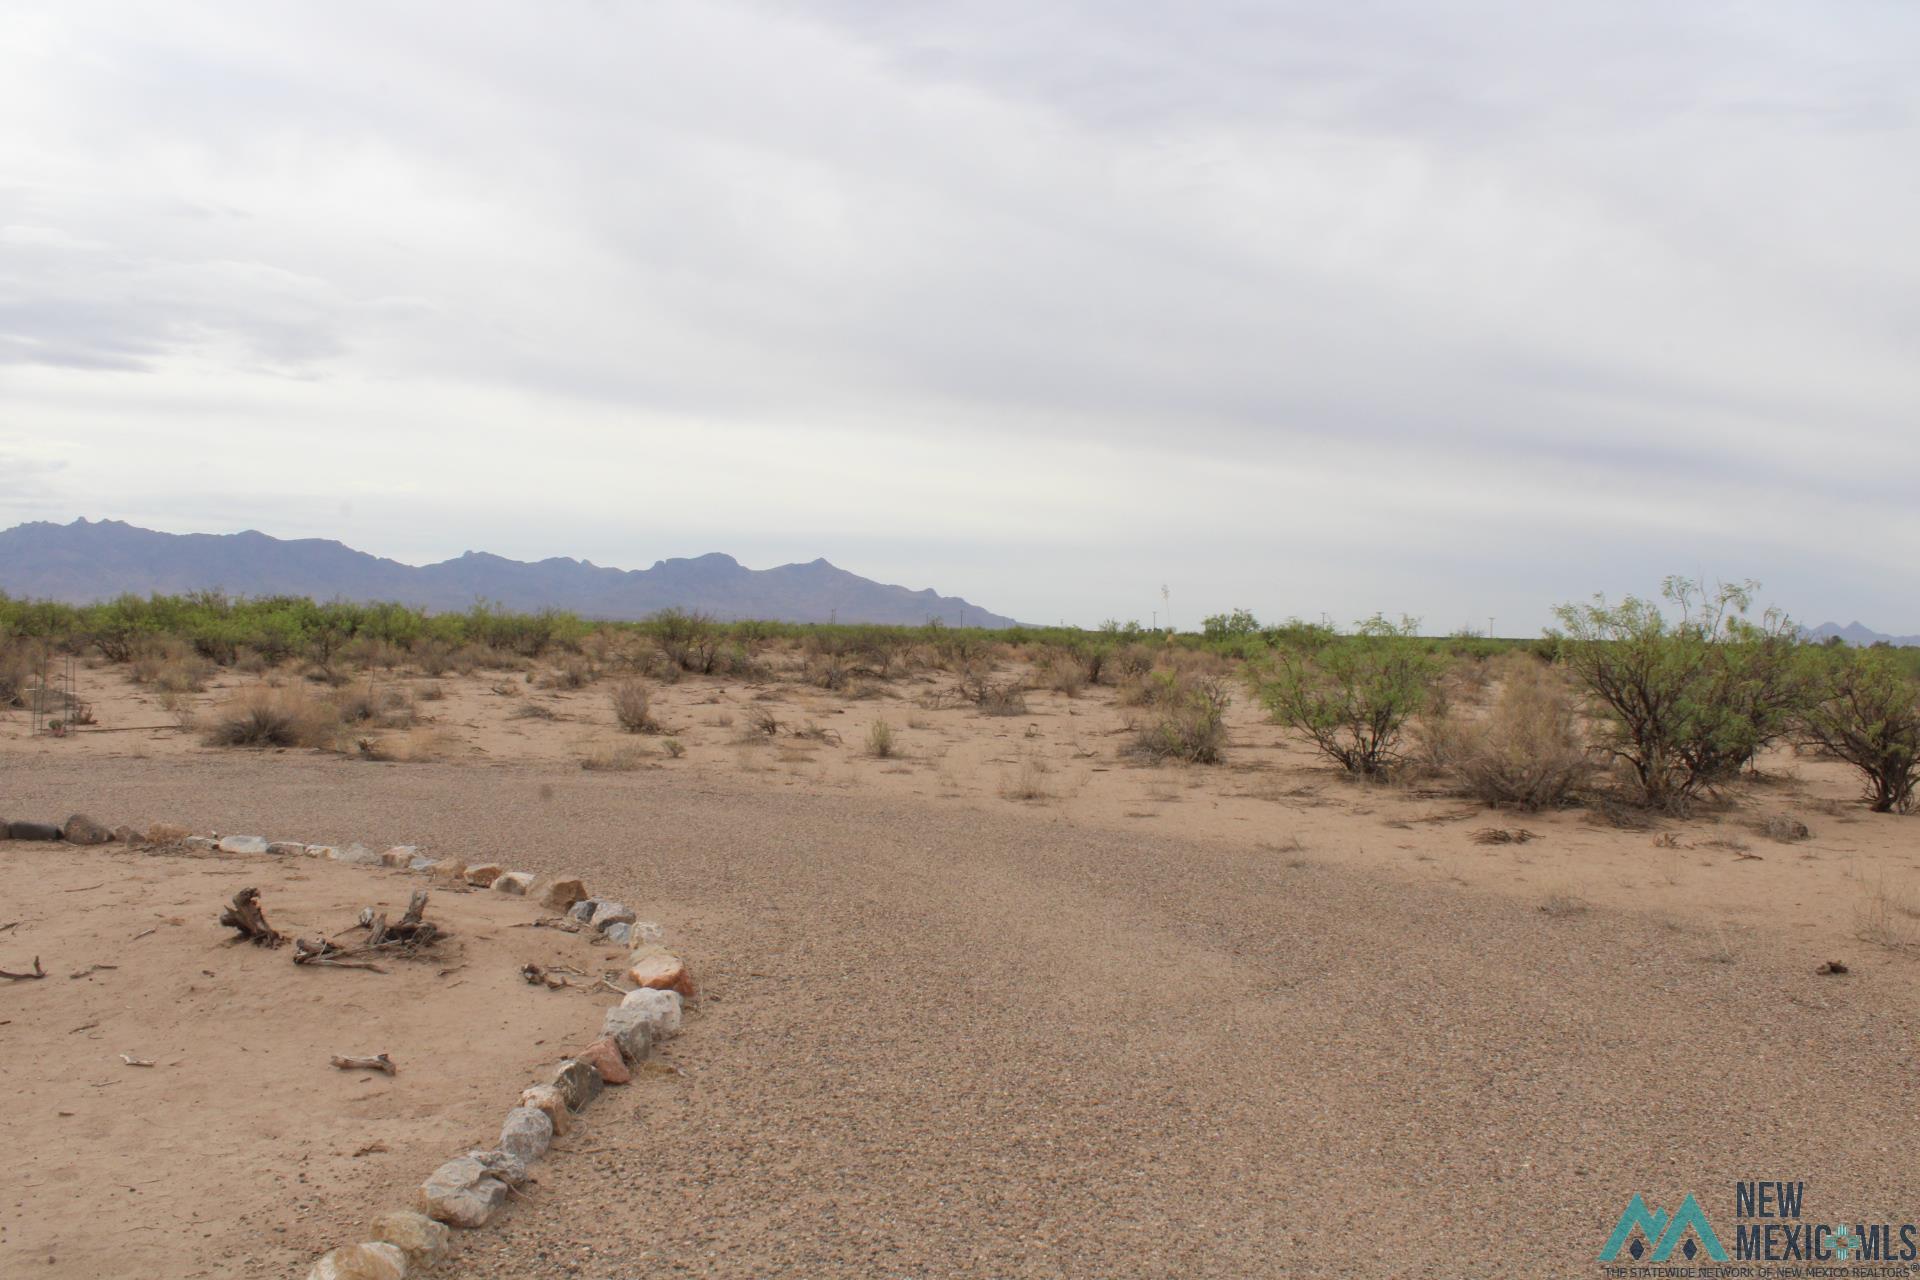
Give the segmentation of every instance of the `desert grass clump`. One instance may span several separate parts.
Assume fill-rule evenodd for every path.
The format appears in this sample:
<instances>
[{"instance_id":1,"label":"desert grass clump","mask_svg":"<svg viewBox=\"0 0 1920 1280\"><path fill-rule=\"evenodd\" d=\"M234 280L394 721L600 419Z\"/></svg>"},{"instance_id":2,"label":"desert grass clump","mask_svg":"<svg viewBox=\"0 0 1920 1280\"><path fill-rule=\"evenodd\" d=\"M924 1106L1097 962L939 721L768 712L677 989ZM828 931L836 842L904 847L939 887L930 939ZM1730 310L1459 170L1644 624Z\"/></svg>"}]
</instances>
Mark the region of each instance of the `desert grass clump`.
<instances>
[{"instance_id":1,"label":"desert grass clump","mask_svg":"<svg viewBox=\"0 0 1920 1280\"><path fill-rule=\"evenodd\" d=\"M582 757L579 762L582 770L592 772L634 772L646 767L649 753L640 747L625 746L610 748L599 748Z\"/></svg>"},{"instance_id":2,"label":"desert grass clump","mask_svg":"<svg viewBox=\"0 0 1920 1280\"><path fill-rule=\"evenodd\" d=\"M445 687L437 681L427 681L415 686L414 695L419 701L443 701L447 696Z\"/></svg>"},{"instance_id":3,"label":"desert grass clump","mask_svg":"<svg viewBox=\"0 0 1920 1280\"><path fill-rule=\"evenodd\" d=\"M617 684L611 692L610 699L616 721L623 731L636 734L657 732L660 726L652 714L650 689L638 680L626 680Z\"/></svg>"},{"instance_id":4,"label":"desert grass clump","mask_svg":"<svg viewBox=\"0 0 1920 1280\"><path fill-rule=\"evenodd\" d=\"M364 737L357 740L356 749L363 759L383 763L422 763L443 759L451 748L453 740L442 731L424 727L417 727L401 733Z\"/></svg>"},{"instance_id":5,"label":"desert grass clump","mask_svg":"<svg viewBox=\"0 0 1920 1280\"><path fill-rule=\"evenodd\" d=\"M1003 777L999 793L1004 799L1041 803L1052 798L1054 793L1046 781L1051 767L1038 755L1023 755L1016 770Z\"/></svg>"},{"instance_id":6,"label":"desert grass clump","mask_svg":"<svg viewBox=\"0 0 1920 1280\"><path fill-rule=\"evenodd\" d=\"M1151 711L1133 723L1133 737L1126 750L1158 760L1176 759L1191 763L1213 764L1222 761L1227 735L1224 715L1231 701L1224 681L1215 677L1192 677L1168 673L1154 697Z\"/></svg>"},{"instance_id":7,"label":"desert grass clump","mask_svg":"<svg viewBox=\"0 0 1920 1280\"><path fill-rule=\"evenodd\" d=\"M331 704L312 698L296 688L251 687L230 698L211 718L205 738L209 745L233 747L332 747L339 732L339 718Z\"/></svg>"},{"instance_id":8,"label":"desert grass clump","mask_svg":"<svg viewBox=\"0 0 1920 1280\"><path fill-rule=\"evenodd\" d=\"M875 720L870 726L866 739L866 751L869 756L878 759L892 758L897 750L893 730L890 724L883 720Z\"/></svg>"},{"instance_id":9,"label":"desert grass clump","mask_svg":"<svg viewBox=\"0 0 1920 1280\"><path fill-rule=\"evenodd\" d=\"M662 748L671 759L681 759L686 753L686 746L676 737L669 737L662 740Z\"/></svg>"},{"instance_id":10,"label":"desert grass clump","mask_svg":"<svg viewBox=\"0 0 1920 1280\"><path fill-rule=\"evenodd\" d=\"M1484 718L1472 718L1447 709L1430 719L1421 731L1429 764L1454 777L1470 795L1490 805L1509 806L1529 812L1568 804L1591 778L1595 762L1584 734L1579 709L1572 694L1557 672L1528 657L1511 665L1493 705Z\"/></svg>"}]
</instances>

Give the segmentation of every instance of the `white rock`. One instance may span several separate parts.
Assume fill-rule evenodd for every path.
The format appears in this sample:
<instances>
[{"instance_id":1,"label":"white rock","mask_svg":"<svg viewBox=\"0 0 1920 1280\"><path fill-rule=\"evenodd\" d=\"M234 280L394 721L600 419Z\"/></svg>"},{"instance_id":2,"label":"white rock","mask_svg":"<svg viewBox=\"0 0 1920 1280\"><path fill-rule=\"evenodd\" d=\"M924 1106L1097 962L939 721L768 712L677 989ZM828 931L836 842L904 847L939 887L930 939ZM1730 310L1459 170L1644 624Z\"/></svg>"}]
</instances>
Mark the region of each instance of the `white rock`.
<instances>
[{"instance_id":1,"label":"white rock","mask_svg":"<svg viewBox=\"0 0 1920 1280\"><path fill-rule=\"evenodd\" d=\"M547 1113L537 1108L522 1106L511 1109L505 1117L497 1150L528 1163L539 1159L547 1152L554 1134L554 1127Z\"/></svg>"},{"instance_id":2,"label":"white rock","mask_svg":"<svg viewBox=\"0 0 1920 1280\"><path fill-rule=\"evenodd\" d=\"M661 943L664 939L664 931L658 923L647 921L636 921L630 928L629 943L635 945Z\"/></svg>"},{"instance_id":3,"label":"white rock","mask_svg":"<svg viewBox=\"0 0 1920 1280\"><path fill-rule=\"evenodd\" d=\"M229 835L220 839L218 845L219 851L231 854L244 854L257 855L267 853L269 843L264 837L252 835Z\"/></svg>"},{"instance_id":4,"label":"white rock","mask_svg":"<svg viewBox=\"0 0 1920 1280\"><path fill-rule=\"evenodd\" d=\"M299 842L276 841L268 843L265 852L275 856L303 856L306 852L307 846Z\"/></svg>"},{"instance_id":5,"label":"white rock","mask_svg":"<svg viewBox=\"0 0 1920 1280\"><path fill-rule=\"evenodd\" d=\"M677 991L640 988L626 994L618 1008L638 1010L650 1021L653 1039L658 1042L676 1035L681 1028L683 1016L683 998Z\"/></svg>"},{"instance_id":6,"label":"white rock","mask_svg":"<svg viewBox=\"0 0 1920 1280\"><path fill-rule=\"evenodd\" d=\"M332 846L316 844L310 844L305 847L306 856L311 857L332 859L337 856L337 850Z\"/></svg>"},{"instance_id":7,"label":"white rock","mask_svg":"<svg viewBox=\"0 0 1920 1280\"><path fill-rule=\"evenodd\" d=\"M317 1261L307 1274L309 1280L403 1280L407 1273L407 1254L396 1245L384 1242L371 1242L334 1249Z\"/></svg>"},{"instance_id":8,"label":"white rock","mask_svg":"<svg viewBox=\"0 0 1920 1280\"><path fill-rule=\"evenodd\" d=\"M218 843L211 838L200 836L189 836L180 842L185 849L196 852L208 852L215 851L218 847Z\"/></svg>"},{"instance_id":9,"label":"white rock","mask_svg":"<svg viewBox=\"0 0 1920 1280\"><path fill-rule=\"evenodd\" d=\"M381 856L363 844L356 842L344 849L330 849L327 856L333 860L344 863L363 865L381 865Z\"/></svg>"},{"instance_id":10,"label":"white rock","mask_svg":"<svg viewBox=\"0 0 1920 1280\"><path fill-rule=\"evenodd\" d=\"M438 868L439 864L437 860L421 857L415 857L408 865L407 869L411 872L419 874L430 874Z\"/></svg>"},{"instance_id":11,"label":"white rock","mask_svg":"<svg viewBox=\"0 0 1920 1280\"><path fill-rule=\"evenodd\" d=\"M525 896L534 881L535 877L533 873L518 871L511 871L503 874L494 881L491 887L493 891L518 896Z\"/></svg>"},{"instance_id":12,"label":"white rock","mask_svg":"<svg viewBox=\"0 0 1920 1280\"><path fill-rule=\"evenodd\" d=\"M421 1186L420 1195L422 1210L427 1216L452 1226L472 1228L482 1226L505 1200L508 1194L506 1185L489 1173L486 1166L470 1156L447 1161Z\"/></svg>"}]
</instances>

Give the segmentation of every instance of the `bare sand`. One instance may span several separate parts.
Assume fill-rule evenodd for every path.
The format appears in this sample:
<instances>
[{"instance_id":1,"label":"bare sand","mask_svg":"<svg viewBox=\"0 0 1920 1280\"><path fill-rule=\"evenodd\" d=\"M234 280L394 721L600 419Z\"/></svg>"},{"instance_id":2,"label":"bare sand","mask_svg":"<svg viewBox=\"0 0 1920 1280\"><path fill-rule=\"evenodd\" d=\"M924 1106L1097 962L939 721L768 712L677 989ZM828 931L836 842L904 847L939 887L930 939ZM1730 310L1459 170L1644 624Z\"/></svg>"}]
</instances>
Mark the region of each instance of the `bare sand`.
<instances>
[{"instance_id":1,"label":"bare sand","mask_svg":"<svg viewBox=\"0 0 1920 1280\"><path fill-rule=\"evenodd\" d=\"M527 961L593 972L622 954L555 930L519 928L539 914L526 900L431 885L426 916L453 936L417 959L383 962L384 973L292 965L289 951L236 944L215 918L240 886L259 886L268 921L287 935L354 938L349 928L365 905L399 916L421 878L315 860L192 855L0 842L0 967L22 972L36 956L49 978L5 983L0 998L9 1177L0 1202L0 1275L276 1276L299 1273L324 1250L352 1240L376 1212L410 1205L411 1191L434 1165L473 1146L491 1147L519 1089L592 1034L608 995L530 987L517 972ZM333 1068L332 1055L391 1055L397 1075Z\"/></svg>"},{"instance_id":2,"label":"bare sand","mask_svg":"<svg viewBox=\"0 0 1920 1280\"><path fill-rule=\"evenodd\" d=\"M499 676L439 681L445 698L419 704L445 736L443 762L387 764L313 753L211 751L171 727L34 742L0 724L6 808L61 816L80 792L101 816L390 841L585 876L661 920L703 984L702 1025L675 1049L685 1074L652 1078L544 1170L539 1200L464 1242L462 1273L480 1276L1583 1276L1631 1194L1669 1205L1688 1192L1728 1219L1735 1178L1804 1179L1814 1215L1907 1222L1919 1207L1915 927L1916 819L1867 815L1835 766L1781 755L1717 810L1638 831L1597 824L1588 813L1495 813L1438 790L1347 785L1241 705L1223 767L1144 766L1117 752L1126 717L1109 694L1033 694L1021 718L920 707L913 680L872 699L690 679L659 691L657 714L685 754L616 730L603 686L563 693ZM92 673L104 727L165 721L108 673ZM859 750L873 718L892 723L905 757L874 760ZM631 771L584 772L580 758L624 746L644 752ZM1787 845L1758 832L1771 814L1799 816L1813 836ZM1535 832L1525 845L1475 844L1489 827ZM771 740L746 731L761 707L783 722ZM1844 978L1814 973L1826 958L1851 965ZM561 719L515 717L529 699Z\"/></svg>"}]
</instances>

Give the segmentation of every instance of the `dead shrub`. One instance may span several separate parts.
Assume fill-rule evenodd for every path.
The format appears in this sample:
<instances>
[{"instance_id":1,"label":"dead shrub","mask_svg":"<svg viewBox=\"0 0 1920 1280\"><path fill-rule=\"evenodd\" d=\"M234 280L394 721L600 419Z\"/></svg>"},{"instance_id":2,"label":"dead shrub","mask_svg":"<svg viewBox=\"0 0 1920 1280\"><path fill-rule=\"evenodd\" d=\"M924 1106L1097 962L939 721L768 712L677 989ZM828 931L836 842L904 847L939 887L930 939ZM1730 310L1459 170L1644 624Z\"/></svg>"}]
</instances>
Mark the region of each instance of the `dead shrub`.
<instances>
[{"instance_id":1,"label":"dead shrub","mask_svg":"<svg viewBox=\"0 0 1920 1280\"><path fill-rule=\"evenodd\" d=\"M1051 654L1042 668L1042 674L1048 688L1071 698L1077 696L1089 681L1088 666L1076 654L1055 652Z\"/></svg>"},{"instance_id":2,"label":"dead shrub","mask_svg":"<svg viewBox=\"0 0 1920 1280\"><path fill-rule=\"evenodd\" d=\"M567 655L562 657L556 667L540 679L539 684L546 688L569 690L576 690L588 687L597 677L597 671L584 655Z\"/></svg>"},{"instance_id":3,"label":"dead shrub","mask_svg":"<svg viewBox=\"0 0 1920 1280\"><path fill-rule=\"evenodd\" d=\"M617 684L611 692L610 699L616 720L625 733L656 733L660 726L652 715L650 690L638 680L627 680Z\"/></svg>"},{"instance_id":4,"label":"dead shrub","mask_svg":"<svg viewBox=\"0 0 1920 1280\"><path fill-rule=\"evenodd\" d=\"M1126 750L1158 760L1177 759L1192 763L1217 764L1222 758L1227 736L1224 717L1231 700L1224 679L1210 676L1185 676L1169 672L1155 680L1159 687L1152 701L1154 711L1133 723L1133 738Z\"/></svg>"},{"instance_id":5,"label":"dead shrub","mask_svg":"<svg viewBox=\"0 0 1920 1280\"><path fill-rule=\"evenodd\" d=\"M1583 732L1578 707L1572 693L1554 671L1531 661L1508 667L1505 683L1485 718L1470 718L1450 709L1430 719L1422 731L1425 753L1432 766L1457 778L1466 792L1489 804L1531 811L1568 804L1592 777L1595 762Z\"/></svg>"},{"instance_id":6,"label":"dead shrub","mask_svg":"<svg viewBox=\"0 0 1920 1280\"><path fill-rule=\"evenodd\" d=\"M1051 767L1038 756L1029 754L1022 757L1015 771L1003 777L999 792L1002 797L1011 800L1037 802L1049 800L1054 795L1046 780Z\"/></svg>"},{"instance_id":7,"label":"dead shrub","mask_svg":"<svg viewBox=\"0 0 1920 1280\"><path fill-rule=\"evenodd\" d=\"M253 686L231 697L212 718L205 738L209 745L233 747L301 747L324 748L332 746L339 732L339 719L332 705L312 698L296 688Z\"/></svg>"},{"instance_id":8,"label":"dead shrub","mask_svg":"<svg viewBox=\"0 0 1920 1280\"><path fill-rule=\"evenodd\" d=\"M419 701L440 701L445 699L447 695L444 686L436 681L429 681L416 686L415 695Z\"/></svg>"},{"instance_id":9,"label":"dead shrub","mask_svg":"<svg viewBox=\"0 0 1920 1280\"><path fill-rule=\"evenodd\" d=\"M896 749L892 727L889 723L883 720L875 720L869 729L866 741L867 754L877 759L886 759L894 756Z\"/></svg>"}]
</instances>

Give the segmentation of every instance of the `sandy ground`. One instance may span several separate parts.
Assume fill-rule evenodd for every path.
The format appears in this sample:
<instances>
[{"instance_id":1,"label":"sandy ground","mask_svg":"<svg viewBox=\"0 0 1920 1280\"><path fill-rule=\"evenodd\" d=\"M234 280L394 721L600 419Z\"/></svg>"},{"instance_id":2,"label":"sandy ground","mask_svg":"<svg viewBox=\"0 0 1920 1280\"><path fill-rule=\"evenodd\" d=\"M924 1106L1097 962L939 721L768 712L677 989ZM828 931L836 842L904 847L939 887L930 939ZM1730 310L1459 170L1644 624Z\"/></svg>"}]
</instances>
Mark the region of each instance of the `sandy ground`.
<instances>
[{"instance_id":1,"label":"sandy ground","mask_svg":"<svg viewBox=\"0 0 1920 1280\"><path fill-rule=\"evenodd\" d=\"M559 931L515 927L539 915L525 900L432 887L426 916L454 933L427 958L383 963L386 974L293 966L288 951L233 944L214 918L238 887L258 885L269 920L286 934L340 936L368 904L399 917L420 878L317 861L153 853L0 842L0 967L24 971L38 955L48 979L6 983L0 994L0 1079L7 1093L8 1179L0 1197L0 1273L9 1276L281 1276L295 1273L385 1209L410 1206L411 1191L436 1163L473 1145L490 1146L519 1089L591 1033L608 996L530 988L516 973L527 960L597 972L620 956ZM331 1067L331 1055L389 1053L401 1067L395 1077Z\"/></svg>"},{"instance_id":2,"label":"sandy ground","mask_svg":"<svg viewBox=\"0 0 1920 1280\"><path fill-rule=\"evenodd\" d=\"M704 982L702 1033L676 1049L687 1074L651 1080L545 1172L540 1203L467 1242L462 1273L480 1276L1584 1276L1629 1195L1670 1205L1689 1192L1730 1224L1735 1178L1806 1180L1811 1214L1908 1222L1920 1201L1910 1150L1920 1132L1913 904L1919 819L1867 815L1832 766L1782 757L1718 812L1641 831L1594 824L1586 814L1502 815L1434 790L1350 787L1239 706L1226 766L1144 767L1117 753L1126 715L1108 693L1032 695L1029 715L1008 720L918 706L915 682L857 702L812 690L687 680L661 692L659 714L686 754L616 731L602 686L564 694L491 677L440 681L446 698L419 704L451 738L447 762L395 765L303 752L211 752L170 727L41 743L0 737L7 806L53 813L79 790L116 819L318 832L316 838L403 841L582 876L649 904ZM161 722L126 691L101 698L103 727ZM873 760L859 749L875 716L894 725L906 758ZM583 772L580 757L624 745L647 752L632 772ZM1753 829L1770 813L1800 816L1813 839L1781 845ZM784 730L769 743L743 732L754 709L771 704ZM1480 846L1472 833L1493 826L1537 832L1526 845ZM1008 799L1023 769L1043 798ZM1845 978L1813 973L1829 957L1853 966ZM514 717L530 699L565 719Z\"/></svg>"}]
</instances>

